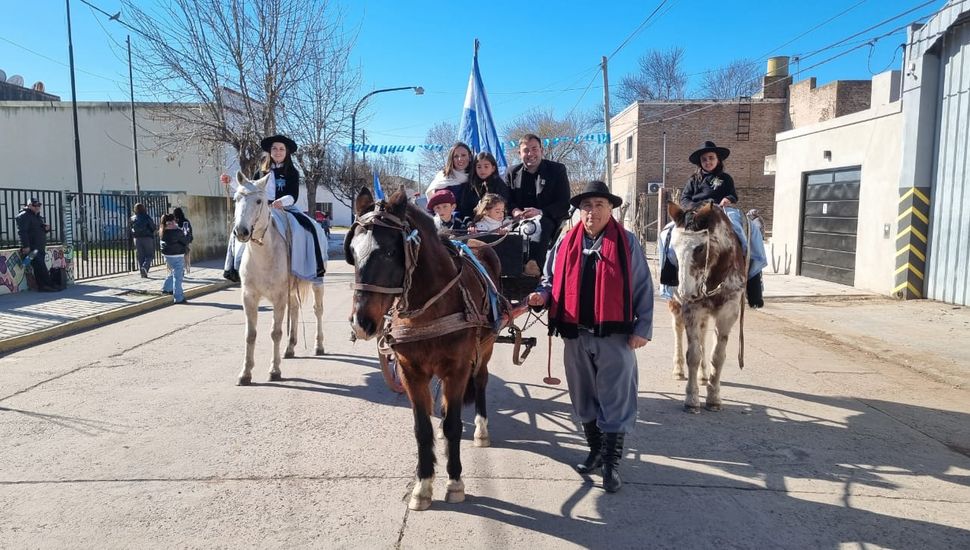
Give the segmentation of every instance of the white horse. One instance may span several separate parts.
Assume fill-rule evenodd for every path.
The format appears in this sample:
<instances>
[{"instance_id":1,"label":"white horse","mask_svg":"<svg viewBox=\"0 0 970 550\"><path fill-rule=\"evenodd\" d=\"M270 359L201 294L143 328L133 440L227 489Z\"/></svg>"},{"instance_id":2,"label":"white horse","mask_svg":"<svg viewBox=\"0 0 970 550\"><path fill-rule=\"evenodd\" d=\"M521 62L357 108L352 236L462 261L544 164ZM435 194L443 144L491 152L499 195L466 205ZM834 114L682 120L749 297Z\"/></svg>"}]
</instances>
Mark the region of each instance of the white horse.
<instances>
[{"instance_id":1,"label":"white horse","mask_svg":"<svg viewBox=\"0 0 970 550\"><path fill-rule=\"evenodd\" d=\"M244 366L238 378L238 386L251 384L251 372L253 367L258 305L264 297L273 305L273 328L271 334L274 345L273 357L268 380L277 381L281 379L281 362L280 345L284 315L289 312L289 338L284 357L293 358L299 323L299 307L303 299L312 293L314 297L314 313L317 321L315 355L324 355L322 315L324 286L301 280L290 273L290 248L285 235L272 221L270 210L272 206L265 193L268 176L256 181L249 181L241 173L237 173L238 186L235 195L235 218L233 231L237 242L248 243L242 257L239 270L242 286L242 300L246 318L246 352Z\"/></svg>"}]
</instances>

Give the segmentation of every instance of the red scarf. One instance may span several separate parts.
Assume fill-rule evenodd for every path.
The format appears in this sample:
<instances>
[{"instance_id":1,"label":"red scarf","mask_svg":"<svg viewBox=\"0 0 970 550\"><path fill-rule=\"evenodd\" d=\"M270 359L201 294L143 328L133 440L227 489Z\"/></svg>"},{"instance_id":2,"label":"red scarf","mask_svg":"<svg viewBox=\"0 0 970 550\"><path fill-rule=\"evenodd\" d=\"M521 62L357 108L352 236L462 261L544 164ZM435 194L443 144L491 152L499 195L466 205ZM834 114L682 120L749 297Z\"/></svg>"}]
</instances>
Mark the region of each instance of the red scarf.
<instances>
[{"instance_id":1,"label":"red scarf","mask_svg":"<svg viewBox=\"0 0 970 550\"><path fill-rule=\"evenodd\" d=\"M598 336L607 336L614 333L631 334L633 329L633 317L630 250L625 229L612 217L604 229L599 253L601 259L597 262L594 298L594 327L588 327ZM558 333L565 338L577 338L580 309L581 276L583 271L584 227L578 224L563 238L554 260L554 277L550 310L550 334Z\"/></svg>"}]
</instances>

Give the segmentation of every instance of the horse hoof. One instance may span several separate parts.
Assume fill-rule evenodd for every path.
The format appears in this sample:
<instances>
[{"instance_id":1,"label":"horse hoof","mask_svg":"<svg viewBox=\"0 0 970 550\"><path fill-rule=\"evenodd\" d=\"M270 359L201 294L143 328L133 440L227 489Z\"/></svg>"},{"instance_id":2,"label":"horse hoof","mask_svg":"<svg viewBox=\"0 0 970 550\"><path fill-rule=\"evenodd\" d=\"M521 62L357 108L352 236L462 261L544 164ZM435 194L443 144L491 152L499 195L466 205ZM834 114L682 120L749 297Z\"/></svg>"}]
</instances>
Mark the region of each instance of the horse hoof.
<instances>
[{"instance_id":1,"label":"horse hoof","mask_svg":"<svg viewBox=\"0 0 970 550\"><path fill-rule=\"evenodd\" d=\"M294 358L295 356L295 352L291 350L286 350L283 357L288 359L290 358Z\"/></svg>"},{"instance_id":2,"label":"horse hoof","mask_svg":"<svg viewBox=\"0 0 970 550\"><path fill-rule=\"evenodd\" d=\"M431 498L427 497L420 497L412 496L410 500L408 505L409 509L417 511L421 511L425 510L429 508L431 504Z\"/></svg>"},{"instance_id":3,"label":"horse hoof","mask_svg":"<svg viewBox=\"0 0 970 550\"><path fill-rule=\"evenodd\" d=\"M473 439L473 445L476 447L490 447L491 443L489 437L485 437L481 438L477 437Z\"/></svg>"},{"instance_id":4,"label":"horse hoof","mask_svg":"<svg viewBox=\"0 0 970 550\"><path fill-rule=\"evenodd\" d=\"M276 381L280 381L282 380L282 376L281 372L271 372L269 375L269 381L276 382Z\"/></svg>"},{"instance_id":5,"label":"horse hoof","mask_svg":"<svg viewBox=\"0 0 970 550\"><path fill-rule=\"evenodd\" d=\"M717 412L721 411L721 404L706 404L705 409L712 412Z\"/></svg>"},{"instance_id":6,"label":"horse hoof","mask_svg":"<svg viewBox=\"0 0 970 550\"><path fill-rule=\"evenodd\" d=\"M251 385L251 377L240 377L237 381L237 386L247 386Z\"/></svg>"},{"instance_id":7,"label":"horse hoof","mask_svg":"<svg viewBox=\"0 0 970 550\"><path fill-rule=\"evenodd\" d=\"M698 406L694 406L684 404L684 411L688 413L695 414L699 414L700 412L700 407Z\"/></svg>"},{"instance_id":8,"label":"horse hoof","mask_svg":"<svg viewBox=\"0 0 970 550\"><path fill-rule=\"evenodd\" d=\"M460 480L449 480L446 491L445 501L449 503L457 503L465 501L465 493L464 491L465 487L463 481L459 479Z\"/></svg>"},{"instance_id":9,"label":"horse hoof","mask_svg":"<svg viewBox=\"0 0 970 550\"><path fill-rule=\"evenodd\" d=\"M687 380L687 377L682 373L675 373L674 372L673 377L674 380L683 381Z\"/></svg>"},{"instance_id":10,"label":"horse hoof","mask_svg":"<svg viewBox=\"0 0 970 550\"><path fill-rule=\"evenodd\" d=\"M317 356L322 356L326 355L325 351L323 347L318 347L317 349L316 347L315 354Z\"/></svg>"}]
</instances>

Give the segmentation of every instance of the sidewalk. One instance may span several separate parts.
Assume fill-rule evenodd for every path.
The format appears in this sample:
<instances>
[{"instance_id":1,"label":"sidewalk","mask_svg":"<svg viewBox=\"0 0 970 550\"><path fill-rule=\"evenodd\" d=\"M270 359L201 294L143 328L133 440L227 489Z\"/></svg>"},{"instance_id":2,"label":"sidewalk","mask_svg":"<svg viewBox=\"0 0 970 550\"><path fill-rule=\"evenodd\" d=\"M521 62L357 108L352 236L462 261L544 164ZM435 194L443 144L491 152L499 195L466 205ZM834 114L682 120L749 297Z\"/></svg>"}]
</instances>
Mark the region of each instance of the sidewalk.
<instances>
[{"instance_id":1,"label":"sidewalk","mask_svg":"<svg viewBox=\"0 0 970 550\"><path fill-rule=\"evenodd\" d=\"M149 310L174 305L172 297L161 293L162 284L168 272L164 265L152 269L147 280L136 272L83 281L56 293L41 293L29 291L0 296L0 356L13 350L57 338L63 335L133 316ZM185 277L183 286L187 300L227 287L233 284L223 278L222 260L196 263Z\"/></svg>"}]
</instances>

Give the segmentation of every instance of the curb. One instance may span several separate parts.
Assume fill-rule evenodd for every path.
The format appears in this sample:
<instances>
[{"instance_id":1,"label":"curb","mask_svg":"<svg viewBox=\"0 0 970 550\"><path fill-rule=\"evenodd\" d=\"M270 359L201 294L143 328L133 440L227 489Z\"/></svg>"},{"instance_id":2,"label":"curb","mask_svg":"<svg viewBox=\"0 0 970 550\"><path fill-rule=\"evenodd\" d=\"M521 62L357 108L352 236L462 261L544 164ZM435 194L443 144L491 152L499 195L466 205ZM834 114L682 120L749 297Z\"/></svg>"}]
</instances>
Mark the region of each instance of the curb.
<instances>
[{"instance_id":1,"label":"curb","mask_svg":"<svg viewBox=\"0 0 970 550\"><path fill-rule=\"evenodd\" d=\"M54 340L72 333L78 332L134 316L146 312L175 304L170 296L162 295L133 304L128 305L101 313L63 323L59 325L8 339L0 340L0 356L19 349ZM233 282L225 281L202 285L186 290L184 294L186 299L194 298L237 285Z\"/></svg>"}]
</instances>

